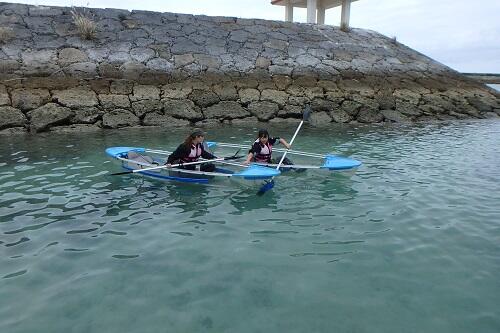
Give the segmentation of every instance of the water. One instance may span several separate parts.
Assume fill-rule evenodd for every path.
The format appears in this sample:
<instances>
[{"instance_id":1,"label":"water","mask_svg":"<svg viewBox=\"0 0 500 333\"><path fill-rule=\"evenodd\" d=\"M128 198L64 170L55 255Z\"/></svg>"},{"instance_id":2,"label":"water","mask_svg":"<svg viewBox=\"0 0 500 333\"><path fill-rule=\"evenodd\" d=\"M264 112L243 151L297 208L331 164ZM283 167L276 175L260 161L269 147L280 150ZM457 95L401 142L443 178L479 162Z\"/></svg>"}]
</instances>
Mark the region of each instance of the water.
<instances>
[{"instance_id":1,"label":"water","mask_svg":"<svg viewBox=\"0 0 500 333\"><path fill-rule=\"evenodd\" d=\"M280 177L274 190L259 198L254 191L233 187L180 186L134 176L108 176L120 169L109 161L102 151L112 145L143 145L156 148L173 148L183 133L144 129L85 134L0 137L0 332L440 332L500 332L500 121L476 121L453 123L404 126L337 127L327 130L305 128L296 139L296 149L340 153L365 162L354 177L310 175ZM239 142L252 138L253 129L227 128L209 131L209 140ZM275 135L292 136L294 128L272 130Z\"/></svg>"},{"instance_id":2,"label":"water","mask_svg":"<svg viewBox=\"0 0 500 333\"><path fill-rule=\"evenodd\" d=\"M500 91L500 84L486 84L489 86L494 89L498 91Z\"/></svg>"}]
</instances>

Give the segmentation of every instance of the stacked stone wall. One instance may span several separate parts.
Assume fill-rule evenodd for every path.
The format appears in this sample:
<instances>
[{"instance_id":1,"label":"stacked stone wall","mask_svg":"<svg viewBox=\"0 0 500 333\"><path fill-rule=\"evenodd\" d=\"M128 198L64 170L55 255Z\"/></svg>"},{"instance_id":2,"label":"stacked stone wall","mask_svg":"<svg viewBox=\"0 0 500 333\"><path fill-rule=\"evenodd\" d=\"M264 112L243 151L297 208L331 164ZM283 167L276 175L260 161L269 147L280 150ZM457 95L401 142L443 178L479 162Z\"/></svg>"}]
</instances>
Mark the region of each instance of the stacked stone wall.
<instances>
[{"instance_id":1,"label":"stacked stone wall","mask_svg":"<svg viewBox=\"0 0 500 333\"><path fill-rule=\"evenodd\" d=\"M326 126L331 123L350 123L403 122L496 117L500 115L500 99L495 91L450 69L419 53L376 32L359 29L344 32L335 27L259 20L108 9L74 9L90 17L97 25L95 38L87 41L81 37L73 20L70 8L0 3L0 79L0 132L25 131L37 132L70 128L84 130L133 126L177 126L264 122L279 123L296 122L305 104L312 104L311 125Z\"/></svg>"}]
</instances>

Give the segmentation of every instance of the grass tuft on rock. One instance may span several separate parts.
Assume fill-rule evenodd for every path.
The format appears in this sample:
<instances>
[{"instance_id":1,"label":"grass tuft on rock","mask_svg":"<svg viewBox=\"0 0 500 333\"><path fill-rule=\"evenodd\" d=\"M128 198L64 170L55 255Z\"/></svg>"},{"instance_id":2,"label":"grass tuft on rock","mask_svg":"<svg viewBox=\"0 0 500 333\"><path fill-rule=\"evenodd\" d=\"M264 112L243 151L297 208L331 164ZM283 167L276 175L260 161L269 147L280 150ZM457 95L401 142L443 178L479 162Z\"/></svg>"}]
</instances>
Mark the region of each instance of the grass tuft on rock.
<instances>
[{"instance_id":1,"label":"grass tuft on rock","mask_svg":"<svg viewBox=\"0 0 500 333\"><path fill-rule=\"evenodd\" d=\"M87 14L85 12L81 13L74 9L71 12L73 20L78 32L83 39L90 40L95 39L97 31L97 25L95 21Z\"/></svg>"},{"instance_id":2,"label":"grass tuft on rock","mask_svg":"<svg viewBox=\"0 0 500 333\"><path fill-rule=\"evenodd\" d=\"M0 44L4 44L15 36L15 34L12 28L8 27L0 27Z\"/></svg>"}]
</instances>

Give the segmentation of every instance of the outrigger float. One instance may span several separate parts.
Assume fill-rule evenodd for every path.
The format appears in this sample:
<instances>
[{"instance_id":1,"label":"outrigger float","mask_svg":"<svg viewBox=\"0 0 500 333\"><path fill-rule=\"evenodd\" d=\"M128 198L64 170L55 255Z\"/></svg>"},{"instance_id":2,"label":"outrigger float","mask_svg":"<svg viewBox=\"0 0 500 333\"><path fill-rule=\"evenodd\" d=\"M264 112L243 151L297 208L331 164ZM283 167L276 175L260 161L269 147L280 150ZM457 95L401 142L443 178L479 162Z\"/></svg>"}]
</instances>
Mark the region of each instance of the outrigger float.
<instances>
[{"instance_id":1,"label":"outrigger float","mask_svg":"<svg viewBox=\"0 0 500 333\"><path fill-rule=\"evenodd\" d=\"M320 154L294 150L290 150L275 148L273 146L273 152L284 153L291 155L303 156L321 160L323 164L304 165L306 164L297 164L289 165L281 164L279 169L282 171L291 170L311 170L334 171L353 171L359 167L362 163L356 160L332 154ZM206 142L209 149L214 152L217 147L229 148L248 149L251 145L251 143L245 145L213 142ZM255 163L253 164L276 168L279 164L265 164Z\"/></svg>"}]
</instances>

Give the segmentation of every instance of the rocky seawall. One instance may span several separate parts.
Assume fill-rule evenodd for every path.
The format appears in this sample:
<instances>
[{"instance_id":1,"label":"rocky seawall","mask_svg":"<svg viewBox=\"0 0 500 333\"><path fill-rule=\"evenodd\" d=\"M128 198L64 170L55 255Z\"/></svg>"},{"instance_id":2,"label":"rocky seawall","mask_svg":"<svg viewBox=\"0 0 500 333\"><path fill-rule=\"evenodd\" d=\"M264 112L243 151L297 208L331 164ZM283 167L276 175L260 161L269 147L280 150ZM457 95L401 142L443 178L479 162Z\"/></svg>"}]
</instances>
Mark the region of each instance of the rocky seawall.
<instances>
[{"instance_id":1,"label":"rocky seawall","mask_svg":"<svg viewBox=\"0 0 500 333\"><path fill-rule=\"evenodd\" d=\"M310 103L313 109L311 125L326 126L331 123L350 123L405 122L456 119L500 117L500 97L497 92L377 32L359 29L344 32L335 27L261 20L108 9L74 9L96 23L95 37L89 40L82 37L69 8L0 3L0 133L53 131L69 129L88 130L134 126L175 126L254 123L258 121L274 123L296 122L305 104Z\"/></svg>"}]
</instances>

